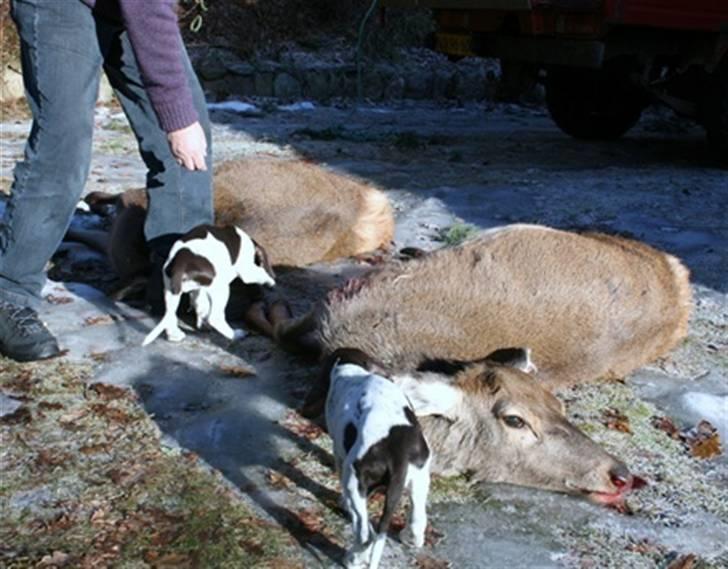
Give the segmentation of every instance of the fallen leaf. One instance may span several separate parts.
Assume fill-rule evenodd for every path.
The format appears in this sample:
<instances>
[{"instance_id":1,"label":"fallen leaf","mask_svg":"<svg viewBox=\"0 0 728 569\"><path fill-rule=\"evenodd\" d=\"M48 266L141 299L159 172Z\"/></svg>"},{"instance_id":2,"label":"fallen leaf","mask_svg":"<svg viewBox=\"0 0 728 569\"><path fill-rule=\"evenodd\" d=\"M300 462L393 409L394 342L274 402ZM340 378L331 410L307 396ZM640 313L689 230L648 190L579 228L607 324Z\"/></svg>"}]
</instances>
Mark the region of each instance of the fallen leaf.
<instances>
[{"instance_id":1,"label":"fallen leaf","mask_svg":"<svg viewBox=\"0 0 728 569\"><path fill-rule=\"evenodd\" d=\"M50 294L45 297L45 300L51 304L56 305L61 305L71 303L74 301L73 298L65 296L58 296Z\"/></svg>"},{"instance_id":2,"label":"fallen leaf","mask_svg":"<svg viewBox=\"0 0 728 569\"><path fill-rule=\"evenodd\" d=\"M625 548L628 551L637 553L642 555L659 553L659 548L653 543L646 539L641 540L641 541L627 545Z\"/></svg>"},{"instance_id":3,"label":"fallen leaf","mask_svg":"<svg viewBox=\"0 0 728 569\"><path fill-rule=\"evenodd\" d=\"M32 415L29 409L25 406L21 406L13 412L9 414L3 415L0 419L0 423L8 425L25 424L29 423L32 419Z\"/></svg>"},{"instance_id":4,"label":"fallen leaf","mask_svg":"<svg viewBox=\"0 0 728 569\"><path fill-rule=\"evenodd\" d=\"M652 425L656 428L666 433L669 437L677 440L681 439L679 430L673 421L668 417L659 417L655 416L657 417L652 417Z\"/></svg>"},{"instance_id":5,"label":"fallen leaf","mask_svg":"<svg viewBox=\"0 0 728 569\"><path fill-rule=\"evenodd\" d=\"M615 408L605 408L602 413L602 421L605 426L610 429L615 430L629 434L632 434L629 418Z\"/></svg>"},{"instance_id":6,"label":"fallen leaf","mask_svg":"<svg viewBox=\"0 0 728 569\"><path fill-rule=\"evenodd\" d=\"M69 455L62 453L54 453L48 449L43 449L38 452L35 461L36 466L40 468L60 466L60 465L67 464L70 458Z\"/></svg>"},{"instance_id":7,"label":"fallen leaf","mask_svg":"<svg viewBox=\"0 0 728 569\"><path fill-rule=\"evenodd\" d=\"M444 534L435 528L429 523L426 528L425 535L425 545L431 547L437 545L441 540L444 536Z\"/></svg>"},{"instance_id":8,"label":"fallen leaf","mask_svg":"<svg viewBox=\"0 0 728 569\"><path fill-rule=\"evenodd\" d=\"M113 316L104 314L105 315L90 316L85 318L83 322L83 326L92 326L100 324L108 324L114 321Z\"/></svg>"},{"instance_id":9,"label":"fallen leaf","mask_svg":"<svg viewBox=\"0 0 728 569\"><path fill-rule=\"evenodd\" d=\"M303 509L296 512L298 520L305 530L310 533L319 533L324 526L324 520L320 513L315 511L312 509Z\"/></svg>"},{"instance_id":10,"label":"fallen leaf","mask_svg":"<svg viewBox=\"0 0 728 569\"><path fill-rule=\"evenodd\" d=\"M720 438L718 433L714 426L707 421L703 420L698 424L696 428L690 430L685 433L685 438L691 453L694 457L702 459L709 459L719 455L722 453Z\"/></svg>"},{"instance_id":11,"label":"fallen leaf","mask_svg":"<svg viewBox=\"0 0 728 569\"><path fill-rule=\"evenodd\" d=\"M424 554L418 554L415 559L415 567L418 569L448 569L452 566L450 562L442 559L437 558Z\"/></svg>"},{"instance_id":12,"label":"fallen leaf","mask_svg":"<svg viewBox=\"0 0 728 569\"><path fill-rule=\"evenodd\" d=\"M96 414L104 417L111 422L126 424L132 421L131 416L123 410L104 404L93 404L90 409Z\"/></svg>"},{"instance_id":13,"label":"fallen leaf","mask_svg":"<svg viewBox=\"0 0 728 569\"><path fill-rule=\"evenodd\" d=\"M252 368L243 366L234 366L222 365L218 368L221 373L232 377L245 378L251 377L256 375L256 371Z\"/></svg>"},{"instance_id":14,"label":"fallen leaf","mask_svg":"<svg viewBox=\"0 0 728 569\"><path fill-rule=\"evenodd\" d=\"M103 452L108 452L110 447L109 443L96 443L98 444L93 444L81 446L79 450L82 454L87 455L95 454Z\"/></svg>"},{"instance_id":15,"label":"fallen leaf","mask_svg":"<svg viewBox=\"0 0 728 569\"><path fill-rule=\"evenodd\" d=\"M719 434L713 425L707 421L703 420L695 427L681 431L677 428L672 420L666 417L653 417L653 426L667 433L671 438L681 441L695 458L705 459L709 459L722 454L722 448Z\"/></svg>"},{"instance_id":16,"label":"fallen leaf","mask_svg":"<svg viewBox=\"0 0 728 569\"><path fill-rule=\"evenodd\" d=\"M109 361L110 357L110 355L106 352L92 352L88 354L91 359L97 362L101 363Z\"/></svg>"},{"instance_id":17,"label":"fallen leaf","mask_svg":"<svg viewBox=\"0 0 728 569\"><path fill-rule=\"evenodd\" d=\"M698 558L693 554L688 554L679 557L670 563L665 569L693 569L696 565Z\"/></svg>"},{"instance_id":18,"label":"fallen leaf","mask_svg":"<svg viewBox=\"0 0 728 569\"><path fill-rule=\"evenodd\" d=\"M58 402L54 402L40 401L38 404L38 408L46 410L59 410L64 408L64 405Z\"/></svg>"},{"instance_id":19,"label":"fallen leaf","mask_svg":"<svg viewBox=\"0 0 728 569\"><path fill-rule=\"evenodd\" d=\"M275 489L288 489L292 487L292 484L289 479L280 473L274 470L268 470L266 474L266 478L270 486Z\"/></svg>"},{"instance_id":20,"label":"fallen leaf","mask_svg":"<svg viewBox=\"0 0 728 569\"><path fill-rule=\"evenodd\" d=\"M99 382L98 383L94 383L89 386L89 390L94 392L103 400L108 401L118 399L135 399L133 392L128 388L118 386Z\"/></svg>"},{"instance_id":21,"label":"fallen leaf","mask_svg":"<svg viewBox=\"0 0 728 569\"><path fill-rule=\"evenodd\" d=\"M302 417L294 411L289 411L289 412L280 424L288 430L297 435L310 441L317 439L324 434L323 429L314 423Z\"/></svg>"}]
</instances>

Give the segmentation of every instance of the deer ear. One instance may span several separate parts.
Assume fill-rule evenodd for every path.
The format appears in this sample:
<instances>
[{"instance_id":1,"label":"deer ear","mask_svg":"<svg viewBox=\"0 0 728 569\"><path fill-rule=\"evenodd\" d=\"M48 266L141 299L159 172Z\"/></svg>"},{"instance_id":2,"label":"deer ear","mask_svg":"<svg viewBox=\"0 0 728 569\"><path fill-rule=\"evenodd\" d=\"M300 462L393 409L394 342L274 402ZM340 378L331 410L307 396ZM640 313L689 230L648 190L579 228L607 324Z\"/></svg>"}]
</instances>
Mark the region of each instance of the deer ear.
<instances>
[{"instance_id":1,"label":"deer ear","mask_svg":"<svg viewBox=\"0 0 728 569\"><path fill-rule=\"evenodd\" d=\"M448 381L439 378L433 374L422 376L406 375L394 375L392 379L403 391L410 401L417 416L440 415L452 421L456 420L457 409L462 399L462 390Z\"/></svg>"},{"instance_id":2,"label":"deer ear","mask_svg":"<svg viewBox=\"0 0 728 569\"><path fill-rule=\"evenodd\" d=\"M537 372L537 368L531 360L531 352L530 348L503 348L495 351L488 355L485 360L502 365L515 368L527 373L533 373Z\"/></svg>"}]
</instances>

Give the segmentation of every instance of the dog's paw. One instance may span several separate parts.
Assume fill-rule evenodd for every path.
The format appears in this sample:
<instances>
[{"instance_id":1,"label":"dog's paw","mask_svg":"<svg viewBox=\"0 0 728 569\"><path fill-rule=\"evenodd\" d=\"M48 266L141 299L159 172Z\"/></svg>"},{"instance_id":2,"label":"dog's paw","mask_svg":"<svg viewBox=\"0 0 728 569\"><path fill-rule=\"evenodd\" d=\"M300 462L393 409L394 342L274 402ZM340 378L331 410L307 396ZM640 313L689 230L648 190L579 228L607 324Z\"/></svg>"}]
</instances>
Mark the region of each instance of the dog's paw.
<instances>
[{"instance_id":1,"label":"dog's paw","mask_svg":"<svg viewBox=\"0 0 728 569\"><path fill-rule=\"evenodd\" d=\"M235 329L233 332L233 336L232 341L237 341L241 340L247 336L247 332L241 329Z\"/></svg>"},{"instance_id":2,"label":"dog's paw","mask_svg":"<svg viewBox=\"0 0 728 569\"><path fill-rule=\"evenodd\" d=\"M168 341L173 342L181 342L185 338L186 334L180 329L174 330L167 330L166 334Z\"/></svg>"}]
</instances>

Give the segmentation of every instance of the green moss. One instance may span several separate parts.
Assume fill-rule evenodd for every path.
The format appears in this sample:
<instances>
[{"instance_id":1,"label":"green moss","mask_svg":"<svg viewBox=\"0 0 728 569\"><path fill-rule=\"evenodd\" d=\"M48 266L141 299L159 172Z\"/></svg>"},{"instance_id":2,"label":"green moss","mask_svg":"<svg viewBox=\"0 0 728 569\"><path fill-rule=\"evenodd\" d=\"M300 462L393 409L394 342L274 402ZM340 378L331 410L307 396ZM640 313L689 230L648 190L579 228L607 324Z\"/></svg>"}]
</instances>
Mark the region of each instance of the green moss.
<instances>
[{"instance_id":1,"label":"green moss","mask_svg":"<svg viewBox=\"0 0 728 569\"><path fill-rule=\"evenodd\" d=\"M463 223L457 223L447 228L443 229L438 239L449 246L455 246L460 244L477 234L479 232L479 228L471 224Z\"/></svg>"}]
</instances>

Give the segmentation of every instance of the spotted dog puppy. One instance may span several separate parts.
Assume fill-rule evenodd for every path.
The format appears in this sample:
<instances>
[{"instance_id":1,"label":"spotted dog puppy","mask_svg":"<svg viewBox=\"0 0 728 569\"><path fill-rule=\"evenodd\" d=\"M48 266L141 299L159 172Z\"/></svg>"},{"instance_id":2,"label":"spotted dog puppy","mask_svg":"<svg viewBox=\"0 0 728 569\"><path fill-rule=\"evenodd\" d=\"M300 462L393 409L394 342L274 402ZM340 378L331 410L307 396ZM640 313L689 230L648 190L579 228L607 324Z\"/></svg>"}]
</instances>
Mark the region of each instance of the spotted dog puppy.
<instances>
[{"instance_id":1,"label":"spotted dog puppy","mask_svg":"<svg viewBox=\"0 0 728 569\"><path fill-rule=\"evenodd\" d=\"M412 505L408 529L417 548L423 546L427 520L426 505L430 480L430 451L412 407L402 390L385 376L386 371L363 352L350 348L334 351L324 367L324 374L328 375L330 386L326 403L326 418L328 429L334 443L334 453L343 493L343 502L352 519L355 542L346 559L346 568L366 567L376 569L379 565L387 537L387 531L405 488L410 490ZM386 496L384 508L376 533L370 526L367 509L367 498L374 488L385 486Z\"/></svg>"},{"instance_id":2,"label":"spotted dog puppy","mask_svg":"<svg viewBox=\"0 0 728 569\"><path fill-rule=\"evenodd\" d=\"M165 331L169 341L181 341L185 335L179 327L176 313L182 294L191 293L191 305L195 308L198 329L207 324L229 339L239 339L245 336L244 331L232 329L226 321L225 310L230 295L230 283L238 277L247 284L275 285L274 274L264 249L239 228L201 225L184 235L173 244L163 269L165 313L161 321L144 339L143 346L147 345Z\"/></svg>"}]
</instances>

